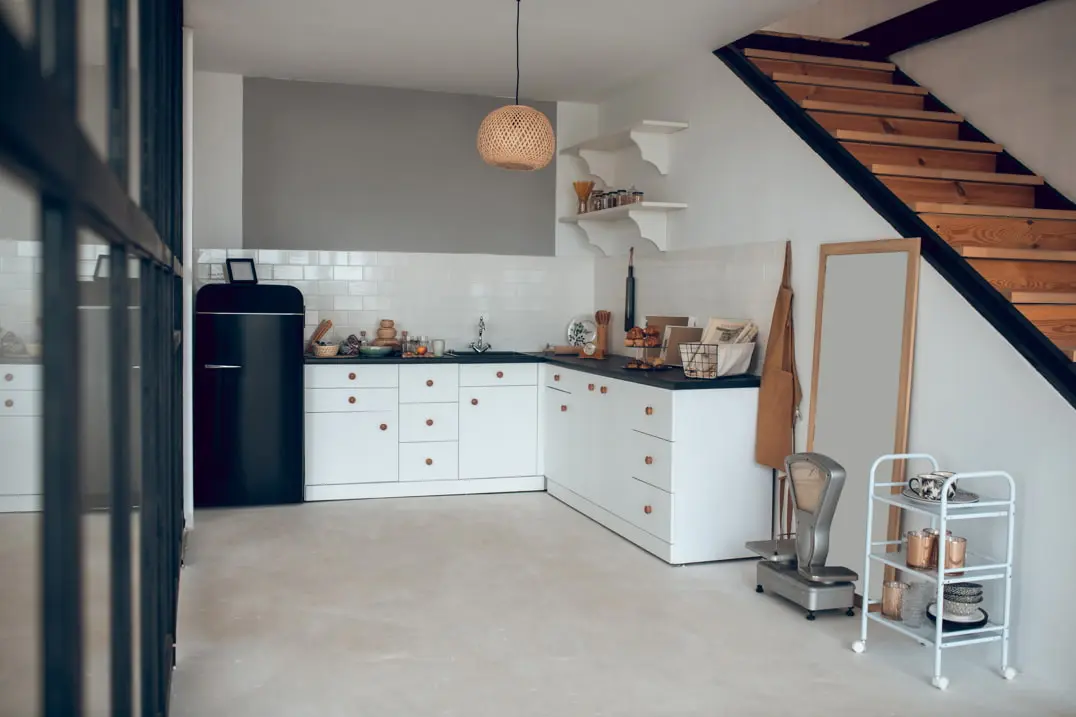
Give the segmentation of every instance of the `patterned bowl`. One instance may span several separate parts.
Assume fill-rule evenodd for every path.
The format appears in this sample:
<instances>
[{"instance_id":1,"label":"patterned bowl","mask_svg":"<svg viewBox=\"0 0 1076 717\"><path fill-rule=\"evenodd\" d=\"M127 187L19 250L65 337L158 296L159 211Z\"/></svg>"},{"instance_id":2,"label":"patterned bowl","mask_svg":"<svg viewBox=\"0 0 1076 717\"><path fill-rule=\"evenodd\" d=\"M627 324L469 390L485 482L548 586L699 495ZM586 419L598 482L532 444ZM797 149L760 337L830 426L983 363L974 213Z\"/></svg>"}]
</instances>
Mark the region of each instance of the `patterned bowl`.
<instances>
[{"instance_id":1,"label":"patterned bowl","mask_svg":"<svg viewBox=\"0 0 1076 717\"><path fill-rule=\"evenodd\" d=\"M960 603L976 605L983 602L983 594L975 595L962 595L946 594L944 600L948 603Z\"/></svg>"},{"instance_id":2,"label":"patterned bowl","mask_svg":"<svg viewBox=\"0 0 1076 717\"><path fill-rule=\"evenodd\" d=\"M983 592L983 587L981 584L969 582L961 582L948 585L944 587L944 593L945 597L958 596L956 595L967 596L981 596Z\"/></svg>"},{"instance_id":3,"label":"patterned bowl","mask_svg":"<svg viewBox=\"0 0 1076 717\"><path fill-rule=\"evenodd\" d=\"M944 603L944 610L945 614L950 614L958 616L969 616L977 612L979 608L977 603L970 603L956 602L945 598Z\"/></svg>"}]
</instances>

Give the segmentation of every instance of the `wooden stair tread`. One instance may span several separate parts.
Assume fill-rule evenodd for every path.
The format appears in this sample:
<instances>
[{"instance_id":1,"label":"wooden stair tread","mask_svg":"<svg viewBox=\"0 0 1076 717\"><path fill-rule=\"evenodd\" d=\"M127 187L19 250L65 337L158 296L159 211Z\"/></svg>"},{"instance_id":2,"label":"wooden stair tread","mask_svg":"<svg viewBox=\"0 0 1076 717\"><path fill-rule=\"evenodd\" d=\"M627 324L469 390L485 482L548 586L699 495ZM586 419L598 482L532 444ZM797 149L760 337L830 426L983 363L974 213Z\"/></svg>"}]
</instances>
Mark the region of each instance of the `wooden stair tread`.
<instances>
[{"instance_id":1,"label":"wooden stair tread","mask_svg":"<svg viewBox=\"0 0 1076 717\"><path fill-rule=\"evenodd\" d=\"M864 47L869 47L870 42L859 40L855 40L839 38L830 38L818 36L797 34L766 30L759 30L754 34L790 39L795 39L849 46Z\"/></svg>"},{"instance_id":2,"label":"wooden stair tread","mask_svg":"<svg viewBox=\"0 0 1076 717\"><path fill-rule=\"evenodd\" d=\"M887 83L855 80L788 73L775 72L771 78L776 82L781 82L844 88L871 91L915 95L926 95L930 92L925 88L913 85L899 85Z\"/></svg>"},{"instance_id":3,"label":"wooden stair tread","mask_svg":"<svg viewBox=\"0 0 1076 717\"><path fill-rule=\"evenodd\" d=\"M1028 186L1042 186L1045 178L1035 175L1004 174L989 172L983 172L881 164L872 164L870 170L877 175L974 182L1005 184Z\"/></svg>"},{"instance_id":4,"label":"wooden stair tread","mask_svg":"<svg viewBox=\"0 0 1076 717\"><path fill-rule=\"evenodd\" d=\"M1004 151L1004 147L1000 144L913 136L865 132L850 130L835 130L833 134L837 140L882 144L973 152L992 153L1000 153Z\"/></svg>"},{"instance_id":5,"label":"wooden stair tread","mask_svg":"<svg viewBox=\"0 0 1076 717\"><path fill-rule=\"evenodd\" d=\"M1076 221L1076 211L980 205L967 205L926 202L915 202L913 209L919 214L943 214L981 216L994 216L1029 219L1053 219L1071 221Z\"/></svg>"},{"instance_id":6,"label":"wooden stair tread","mask_svg":"<svg viewBox=\"0 0 1076 717\"><path fill-rule=\"evenodd\" d=\"M814 55L763 50L750 48L744 50L744 54L748 57L815 64L893 72L897 69L895 64L886 62L865 61Z\"/></svg>"},{"instance_id":7,"label":"wooden stair tread","mask_svg":"<svg viewBox=\"0 0 1076 717\"><path fill-rule=\"evenodd\" d=\"M1072 345L1076 340L1076 305L1055 305L1015 304L1016 308L1029 320L1049 339L1058 347Z\"/></svg>"},{"instance_id":8,"label":"wooden stair tread","mask_svg":"<svg viewBox=\"0 0 1076 717\"><path fill-rule=\"evenodd\" d=\"M1015 304L1076 304L1076 292L1040 291L1020 290L1008 289L1003 292L1010 301Z\"/></svg>"},{"instance_id":9,"label":"wooden stair tread","mask_svg":"<svg viewBox=\"0 0 1076 717\"><path fill-rule=\"evenodd\" d=\"M1076 251L1062 250L1029 249L1002 247L990 247L970 245L962 245L957 250L964 258L1030 261L1076 262Z\"/></svg>"},{"instance_id":10,"label":"wooden stair tread","mask_svg":"<svg viewBox=\"0 0 1076 717\"><path fill-rule=\"evenodd\" d=\"M1072 361L1076 362L1076 344L1072 344L1068 345L1058 345L1058 348Z\"/></svg>"},{"instance_id":11,"label":"wooden stair tread","mask_svg":"<svg viewBox=\"0 0 1076 717\"><path fill-rule=\"evenodd\" d=\"M963 123L964 116L954 113L907 109L877 106L827 102L807 99L800 102L803 109L843 113L872 115L953 123Z\"/></svg>"}]
</instances>

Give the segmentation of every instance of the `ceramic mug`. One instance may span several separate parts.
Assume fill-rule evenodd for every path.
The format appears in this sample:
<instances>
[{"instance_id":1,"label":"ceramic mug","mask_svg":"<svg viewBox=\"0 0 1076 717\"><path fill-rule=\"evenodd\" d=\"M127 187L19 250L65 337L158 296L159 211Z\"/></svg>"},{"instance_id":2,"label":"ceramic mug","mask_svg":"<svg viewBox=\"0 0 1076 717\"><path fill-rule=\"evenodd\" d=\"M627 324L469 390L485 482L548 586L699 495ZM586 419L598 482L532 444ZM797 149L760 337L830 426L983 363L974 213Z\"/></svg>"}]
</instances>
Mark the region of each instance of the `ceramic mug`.
<instances>
[{"instance_id":1,"label":"ceramic mug","mask_svg":"<svg viewBox=\"0 0 1076 717\"><path fill-rule=\"evenodd\" d=\"M908 484L910 490L921 498L929 500L940 501L942 496L942 489L947 479L955 474L951 472L939 471L932 473L920 474L909 479ZM956 496L956 483L954 482L948 488L947 492L949 501Z\"/></svg>"}]
</instances>

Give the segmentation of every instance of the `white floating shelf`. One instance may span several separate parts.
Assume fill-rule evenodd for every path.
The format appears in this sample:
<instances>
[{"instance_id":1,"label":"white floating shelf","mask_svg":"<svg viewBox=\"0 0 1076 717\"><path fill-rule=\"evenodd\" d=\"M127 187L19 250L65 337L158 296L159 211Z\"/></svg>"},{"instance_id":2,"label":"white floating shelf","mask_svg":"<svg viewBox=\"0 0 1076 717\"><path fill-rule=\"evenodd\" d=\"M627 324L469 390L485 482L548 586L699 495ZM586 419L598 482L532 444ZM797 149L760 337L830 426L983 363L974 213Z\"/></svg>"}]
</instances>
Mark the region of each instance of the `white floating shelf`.
<instances>
[{"instance_id":1,"label":"white floating shelf","mask_svg":"<svg viewBox=\"0 0 1076 717\"><path fill-rule=\"evenodd\" d=\"M651 242L662 252L668 249L668 213L686 209L689 205L682 203L658 202L645 201L604 210L563 217L559 221L563 223L577 224L587 233L589 241L600 248L608 255L617 255L616 247L623 242L613 242L614 238L608 227L608 223L622 220L634 223L638 230L639 236Z\"/></svg>"},{"instance_id":2,"label":"white floating shelf","mask_svg":"<svg viewBox=\"0 0 1076 717\"><path fill-rule=\"evenodd\" d=\"M652 165L663 175L667 175L670 167L670 136L689 128L689 124L680 122L644 120L629 128L613 133L594 138L560 150L561 154L578 156L587 163L589 172L609 184L613 184L614 156L619 151L635 146L639 148L642 159Z\"/></svg>"}]
</instances>

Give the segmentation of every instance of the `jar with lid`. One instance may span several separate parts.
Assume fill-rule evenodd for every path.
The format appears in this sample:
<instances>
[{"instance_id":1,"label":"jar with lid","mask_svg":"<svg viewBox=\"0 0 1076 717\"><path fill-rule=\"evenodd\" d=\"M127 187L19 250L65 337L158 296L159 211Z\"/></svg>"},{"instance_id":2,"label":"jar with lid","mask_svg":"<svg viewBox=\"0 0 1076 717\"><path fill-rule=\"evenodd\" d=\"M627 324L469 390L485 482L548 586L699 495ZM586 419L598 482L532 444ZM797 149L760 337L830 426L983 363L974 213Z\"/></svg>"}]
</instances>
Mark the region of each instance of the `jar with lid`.
<instances>
[{"instance_id":1,"label":"jar with lid","mask_svg":"<svg viewBox=\"0 0 1076 717\"><path fill-rule=\"evenodd\" d=\"M632 194L632 203L640 204L644 202L645 196L644 192L636 190Z\"/></svg>"},{"instance_id":2,"label":"jar with lid","mask_svg":"<svg viewBox=\"0 0 1076 717\"><path fill-rule=\"evenodd\" d=\"M619 194L618 201L619 206L625 206L631 203L632 199L632 195L626 190L620 190Z\"/></svg>"},{"instance_id":3,"label":"jar with lid","mask_svg":"<svg viewBox=\"0 0 1076 717\"><path fill-rule=\"evenodd\" d=\"M592 194L590 201L590 211L599 211L604 208L604 192L600 191L597 191Z\"/></svg>"},{"instance_id":4,"label":"jar with lid","mask_svg":"<svg viewBox=\"0 0 1076 717\"><path fill-rule=\"evenodd\" d=\"M367 332L364 330L359 332L359 346L368 346Z\"/></svg>"}]
</instances>

